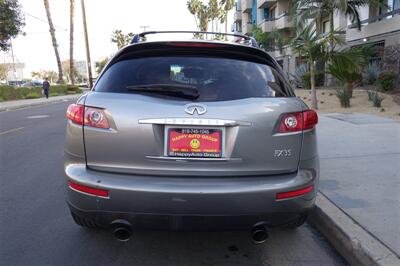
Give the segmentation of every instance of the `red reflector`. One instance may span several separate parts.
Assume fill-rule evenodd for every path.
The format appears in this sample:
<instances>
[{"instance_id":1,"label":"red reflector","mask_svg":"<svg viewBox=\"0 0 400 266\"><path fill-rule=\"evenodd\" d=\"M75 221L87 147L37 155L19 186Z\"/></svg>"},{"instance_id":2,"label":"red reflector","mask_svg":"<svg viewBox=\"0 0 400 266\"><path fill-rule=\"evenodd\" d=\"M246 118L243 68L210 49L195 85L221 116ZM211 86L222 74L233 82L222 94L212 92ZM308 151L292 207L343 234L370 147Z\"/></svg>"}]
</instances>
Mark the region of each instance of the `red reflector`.
<instances>
[{"instance_id":1,"label":"red reflector","mask_svg":"<svg viewBox=\"0 0 400 266\"><path fill-rule=\"evenodd\" d=\"M220 44L206 43L198 43L192 42L194 43L188 42L172 42L174 43L170 43L170 45L181 47L207 47L211 48L216 47L222 47L224 46Z\"/></svg>"},{"instance_id":2,"label":"red reflector","mask_svg":"<svg viewBox=\"0 0 400 266\"><path fill-rule=\"evenodd\" d=\"M66 117L73 122L80 125L83 125L83 121L84 105L72 104L70 105L69 105L66 113Z\"/></svg>"},{"instance_id":3,"label":"red reflector","mask_svg":"<svg viewBox=\"0 0 400 266\"><path fill-rule=\"evenodd\" d=\"M86 193L97 196L106 197L108 197L109 193L107 190L99 189L92 188L87 186L81 185L70 181L69 183L69 187L78 191Z\"/></svg>"},{"instance_id":4,"label":"red reflector","mask_svg":"<svg viewBox=\"0 0 400 266\"><path fill-rule=\"evenodd\" d=\"M307 193L311 192L313 189L313 185L312 185L305 188L297 190L286 192L279 193L276 195L276 199L280 200L281 199L293 198L294 197L300 196Z\"/></svg>"}]
</instances>

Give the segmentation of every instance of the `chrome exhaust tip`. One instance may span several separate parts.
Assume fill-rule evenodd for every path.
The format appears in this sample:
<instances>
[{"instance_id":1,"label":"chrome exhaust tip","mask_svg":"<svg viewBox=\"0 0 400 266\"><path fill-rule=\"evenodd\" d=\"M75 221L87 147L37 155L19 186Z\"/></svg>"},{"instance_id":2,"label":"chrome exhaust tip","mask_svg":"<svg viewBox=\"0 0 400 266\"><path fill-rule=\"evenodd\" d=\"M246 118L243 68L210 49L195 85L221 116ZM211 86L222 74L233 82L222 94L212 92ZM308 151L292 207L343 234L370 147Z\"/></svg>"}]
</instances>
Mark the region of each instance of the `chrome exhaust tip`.
<instances>
[{"instance_id":1,"label":"chrome exhaust tip","mask_svg":"<svg viewBox=\"0 0 400 266\"><path fill-rule=\"evenodd\" d=\"M130 223L124 220L116 220L111 223L112 229L112 233L116 239L117 238L120 241L125 242L130 240L132 233L132 231Z\"/></svg>"},{"instance_id":2,"label":"chrome exhaust tip","mask_svg":"<svg viewBox=\"0 0 400 266\"><path fill-rule=\"evenodd\" d=\"M269 236L268 232L265 226L263 225L255 225L252 230L251 235L252 233L252 237L253 243L257 244L261 244L265 242Z\"/></svg>"}]
</instances>

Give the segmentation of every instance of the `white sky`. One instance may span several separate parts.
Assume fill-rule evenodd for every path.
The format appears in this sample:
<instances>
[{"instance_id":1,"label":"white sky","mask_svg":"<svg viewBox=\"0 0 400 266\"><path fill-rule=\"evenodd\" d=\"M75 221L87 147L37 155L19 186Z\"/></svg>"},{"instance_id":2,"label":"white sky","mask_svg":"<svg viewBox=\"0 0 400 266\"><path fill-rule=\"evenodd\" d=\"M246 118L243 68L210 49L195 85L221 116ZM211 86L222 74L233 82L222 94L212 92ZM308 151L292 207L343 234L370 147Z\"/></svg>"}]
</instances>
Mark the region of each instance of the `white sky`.
<instances>
[{"instance_id":1,"label":"white sky","mask_svg":"<svg viewBox=\"0 0 400 266\"><path fill-rule=\"evenodd\" d=\"M125 33L142 31L141 26L151 26L146 30L196 30L195 20L186 7L187 0L85 0L85 4L92 64L96 61L112 54L117 50L116 44L110 42L112 30L119 29ZM29 77L32 70L57 70L56 62L43 2L42 0L20 0L25 16L26 25L24 29L26 36L20 36L13 40L14 54L19 62L25 63L24 78ZM52 19L56 29L56 34L61 60L69 59L69 0L49 0ZM81 0L75 0L74 60L85 60L85 51L81 11ZM228 31L232 27L228 24Z\"/></svg>"}]
</instances>

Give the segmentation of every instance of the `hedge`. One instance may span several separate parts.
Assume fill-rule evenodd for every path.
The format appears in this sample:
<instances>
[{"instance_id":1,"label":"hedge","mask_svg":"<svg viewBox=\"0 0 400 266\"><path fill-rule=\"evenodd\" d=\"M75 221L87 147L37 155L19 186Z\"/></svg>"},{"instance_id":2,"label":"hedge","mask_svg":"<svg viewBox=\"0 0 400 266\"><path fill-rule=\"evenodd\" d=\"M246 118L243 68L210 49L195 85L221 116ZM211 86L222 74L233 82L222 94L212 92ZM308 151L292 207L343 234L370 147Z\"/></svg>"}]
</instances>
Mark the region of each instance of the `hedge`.
<instances>
[{"instance_id":1,"label":"hedge","mask_svg":"<svg viewBox=\"0 0 400 266\"><path fill-rule=\"evenodd\" d=\"M0 85L0 101L16 100L21 99L26 99L31 98L37 95L36 98L45 96L42 93L42 87L15 87L7 85ZM57 95L75 94L82 93L82 90L78 86L64 85L55 85L50 87L50 94Z\"/></svg>"}]
</instances>

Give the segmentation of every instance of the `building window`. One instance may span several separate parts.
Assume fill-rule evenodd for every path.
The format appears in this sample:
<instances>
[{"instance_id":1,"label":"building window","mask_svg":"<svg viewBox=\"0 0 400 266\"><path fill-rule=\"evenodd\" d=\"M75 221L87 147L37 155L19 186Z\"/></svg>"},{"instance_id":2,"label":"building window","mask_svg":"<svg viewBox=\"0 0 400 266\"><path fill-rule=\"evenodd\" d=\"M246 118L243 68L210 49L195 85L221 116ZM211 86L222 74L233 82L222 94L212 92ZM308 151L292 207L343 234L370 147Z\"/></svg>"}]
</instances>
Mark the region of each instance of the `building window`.
<instances>
[{"instance_id":1,"label":"building window","mask_svg":"<svg viewBox=\"0 0 400 266\"><path fill-rule=\"evenodd\" d=\"M322 23L322 33L328 33L330 30L330 21L328 20L324 21Z\"/></svg>"},{"instance_id":2,"label":"building window","mask_svg":"<svg viewBox=\"0 0 400 266\"><path fill-rule=\"evenodd\" d=\"M276 14L276 6L275 6L271 8L270 9L270 17L269 15L271 22L273 19L274 21L276 17L275 12Z\"/></svg>"},{"instance_id":3,"label":"building window","mask_svg":"<svg viewBox=\"0 0 400 266\"><path fill-rule=\"evenodd\" d=\"M269 8L264 8L263 11L263 18L265 21L269 21L270 13L270 12Z\"/></svg>"}]
</instances>

